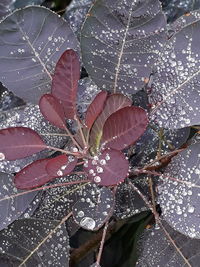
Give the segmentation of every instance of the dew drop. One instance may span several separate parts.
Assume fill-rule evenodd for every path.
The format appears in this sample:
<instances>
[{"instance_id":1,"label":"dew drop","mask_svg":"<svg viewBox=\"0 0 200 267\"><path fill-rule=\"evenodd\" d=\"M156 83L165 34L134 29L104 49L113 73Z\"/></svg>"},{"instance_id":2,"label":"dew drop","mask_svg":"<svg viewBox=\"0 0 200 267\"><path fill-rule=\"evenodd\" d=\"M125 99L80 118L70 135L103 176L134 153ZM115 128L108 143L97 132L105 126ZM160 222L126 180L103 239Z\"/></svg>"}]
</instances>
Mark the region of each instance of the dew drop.
<instances>
[{"instance_id":1,"label":"dew drop","mask_svg":"<svg viewBox=\"0 0 200 267\"><path fill-rule=\"evenodd\" d=\"M189 206L188 208L188 212L191 213L193 213L195 209L193 206Z\"/></svg>"},{"instance_id":2,"label":"dew drop","mask_svg":"<svg viewBox=\"0 0 200 267\"><path fill-rule=\"evenodd\" d=\"M0 161L1 161L5 159L5 155L2 153L0 153Z\"/></svg>"},{"instance_id":3,"label":"dew drop","mask_svg":"<svg viewBox=\"0 0 200 267\"><path fill-rule=\"evenodd\" d=\"M80 224L81 226L86 228L90 230L93 230L94 229L96 224L94 220L92 218L88 217L84 217L81 221Z\"/></svg>"}]
</instances>

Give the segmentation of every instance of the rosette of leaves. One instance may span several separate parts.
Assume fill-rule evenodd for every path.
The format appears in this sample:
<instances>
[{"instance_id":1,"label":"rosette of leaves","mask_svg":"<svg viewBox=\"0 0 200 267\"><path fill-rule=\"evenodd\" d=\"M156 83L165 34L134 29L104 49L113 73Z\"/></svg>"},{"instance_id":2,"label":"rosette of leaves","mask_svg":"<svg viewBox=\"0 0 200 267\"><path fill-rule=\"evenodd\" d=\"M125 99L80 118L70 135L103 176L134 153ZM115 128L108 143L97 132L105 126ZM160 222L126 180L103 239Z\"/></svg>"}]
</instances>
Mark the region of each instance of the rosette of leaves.
<instances>
[{"instance_id":1,"label":"rosette of leaves","mask_svg":"<svg viewBox=\"0 0 200 267\"><path fill-rule=\"evenodd\" d=\"M73 215L76 222L87 229L92 230L97 230L109 219L113 212L114 206L114 197L113 188L125 180L129 173L129 162L125 155L122 151L136 142L145 131L148 123L147 112L139 107L131 106L132 102L129 98L120 94L108 94L105 90L98 93L88 108L85 115L85 120L81 121L77 114L76 99L79 77L80 79L80 68L78 56L73 50L66 50L57 63L53 77L52 84L51 93L43 95L40 99L39 104L40 109L44 117L52 124L65 131L67 136L71 138L72 144L69 150L61 149L52 147L46 144L40 136L32 129L25 127L13 127L0 130L1 159L14 160L23 158L31 155L34 153L48 149L60 152L60 155L52 158L40 159L28 165L15 175L14 182L17 188L22 189L31 189L41 186L55 178L71 174L78 165L81 169L79 174L85 174L88 179L87 181L98 185L94 190L94 192L86 191L82 198L73 206ZM74 136L66 125L66 119L74 120L77 124L78 131Z\"/></svg>"}]
</instances>

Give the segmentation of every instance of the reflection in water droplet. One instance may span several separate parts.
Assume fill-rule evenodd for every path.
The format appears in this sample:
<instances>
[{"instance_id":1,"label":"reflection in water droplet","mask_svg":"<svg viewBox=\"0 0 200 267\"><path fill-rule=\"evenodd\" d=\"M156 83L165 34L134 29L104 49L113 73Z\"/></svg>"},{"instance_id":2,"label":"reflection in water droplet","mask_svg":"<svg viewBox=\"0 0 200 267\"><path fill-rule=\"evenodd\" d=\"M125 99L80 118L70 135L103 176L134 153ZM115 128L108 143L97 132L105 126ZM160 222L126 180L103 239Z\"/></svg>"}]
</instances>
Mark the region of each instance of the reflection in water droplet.
<instances>
[{"instance_id":1,"label":"reflection in water droplet","mask_svg":"<svg viewBox=\"0 0 200 267\"><path fill-rule=\"evenodd\" d=\"M83 211L79 211L78 214L79 217L83 217L84 216L84 212Z\"/></svg>"},{"instance_id":2,"label":"reflection in water droplet","mask_svg":"<svg viewBox=\"0 0 200 267\"><path fill-rule=\"evenodd\" d=\"M80 224L81 226L86 228L90 230L93 230L95 228L95 224L96 224L94 220L92 218L88 217L84 217L81 221Z\"/></svg>"}]
</instances>

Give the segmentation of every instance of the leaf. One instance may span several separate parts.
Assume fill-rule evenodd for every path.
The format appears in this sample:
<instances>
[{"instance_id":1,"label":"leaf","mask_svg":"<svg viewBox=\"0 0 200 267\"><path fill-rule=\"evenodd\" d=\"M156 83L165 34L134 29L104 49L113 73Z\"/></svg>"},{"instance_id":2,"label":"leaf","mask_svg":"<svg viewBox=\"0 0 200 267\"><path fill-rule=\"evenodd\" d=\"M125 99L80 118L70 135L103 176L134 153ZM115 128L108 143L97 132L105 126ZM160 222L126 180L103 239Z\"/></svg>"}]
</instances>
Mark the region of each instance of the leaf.
<instances>
[{"instance_id":1,"label":"leaf","mask_svg":"<svg viewBox=\"0 0 200 267\"><path fill-rule=\"evenodd\" d=\"M113 210L114 206L114 195L112 191L108 188L102 187L104 188L96 188L96 190L92 192L88 191L85 191L84 197L80 199L77 202L73 207L72 212L73 210L73 215L75 222L85 229L94 231L99 229L112 215Z\"/></svg>"},{"instance_id":2,"label":"leaf","mask_svg":"<svg viewBox=\"0 0 200 267\"><path fill-rule=\"evenodd\" d=\"M146 112L142 108L136 107L126 107L120 110L119 110L111 115L106 121L103 128L103 134L101 142L103 143L101 147L107 148L109 147L114 149L121 150L135 143L139 138L139 137L143 135L146 129L148 122L148 120Z\"/></svg>"},{"instance_id":3,"label":"leaf","mask_svg":"<svg viewBox=\"0 0 200 267\"><path fill-rule=\"evenodd\" d=\"M0 220L0 230L4 229L5 228L10 224L21 216L25 213L31 203L34 199L37 194L37 192L33 192L25 194L24 195L13 198L9 198L10 196L21 192L21 191L16 189L13 183L13 179L14 177L15 176L0 172L0 199L2 199L8 197L8 199L6 199L0 202L0 215L1 213Z\"/></svg>"},{"instance_id":4,"label":"leaf","mask_svg":"<svg viewBox=\"0 0 200 267\"><path fill-rule=\"evenodd\" d=\"M46 168L48 174L52 176L64 176L69 174L73 171L76 166L77 162L78 159L72 156L63 155L59 155L59 156L53 158L47 163Z\"/></svg>"},{"instance_id":5,"label":"leaf","mask_svg":"<svg viewBox=\"0 0 200 267\"><path fill-rule=\"evenodd\" d=\"M39 5L43 3L45 1L43 0L26 0L26 2L23 0L16 0L12 1L14 2L13 4L15 8L21 8L25 6L32 5Z\"/></svg>"},{"instance_id":6,"label":"leaf","mask_svg":"<svg viewBox=\"0 0 200 267\"><path fill-rule=\"evenodd\" d=\"M49 174L46 169L47 164L49 163L51 159L41 159L32 163L24 168L19 172L15 175L14 181L15 185L18 189L22 189L22 190L26 189L30 189L41 186L55 178L55 176ZM56 177L58 176L60 175L56 175Z\"/></svg>"},{"instance_id":7,"label":"leaf","mask_svg":"<svg viewBox=\"0 0 200 267\"><path fill-rule=\"evenodd\" d=\"M53 219L60 220L70 212L71 212L73 206L80 198L84 197L85 191L91 192L97 188L96 184L88 183L81 183L73 184L73 182L82 181L87 179L86 175L69 174L70 175L57 178L51 181L51 185L59 184L63 185L58 187L48 189L48 191L44 192L44 196L41 202L39 207L35 213L35 217L43 219ZM71 185L64 186L64 183L71 183Z\"/></svg>"},{"instance_id":8,"label":"leaf","mask_svg":"<svg viewBox=\"0 0 200 267\"><path fill-rule=\"evenodd\" d=\"M166 235L162 228L158 229L153 228L149 230L145 230L144 234L140 241L141 251L140 256L138 260L136 265L137 267L152 266L157 266L168 267L166 266L175 267L192 266L194 267L199 265L199 256L200 248L199 250L200 241L196 239L192 239L181 234L173 230L167 223L163 221L163 225L165 229L177 246L180 251L180 253L169 240ZM181 252L183 256L180 255Z\"/></svg>"},{"instance_id":9,"label":"leaf","mask_svg":"<svg viewBox=\"0 0 200 267\"><path fill-rule=\"evenodd\" d=\"M0 4L0 20L4 18L10 11L11 13L11 5L13 1L14 0L3 0Z\"/></svg>"},{"instance_id":10,"label":"leaf","mask_svg":"<svg viewBox=\"0 0 200 267\"><path fill-rule=\"evenodd\" d=\"M70 25L74 33L79 36L81 28L86 16L88 11L94 0L82 0L81 2L78 0L73 0L68 7L65 12L64 17L66 20Z\"/></svg>"},{"instance_id":11,"label":"leaf","mask_svg":"<svg viewBox=\"0 0 200 267\"><path fill-rule=\"evenodd\" d=\"M166 22L165 17L162 11L159 0L137 1L121 1L117 2L112 0L97 0L90 10L82 28L81 35L81 45L83 62L89 74L98 87L104 89L108 90L114 93L119 92L128 92L132 94L141 89L145 84L144 80L149 77L151 71L151 67L158 55L158 51L162 48L163 44L166 40L165 32Z\"/></svg>"},{"instance_id":12,"label":"leaf","mask_svg":"<svg viewBox=\"0 0 200 267\"><path fill-rule=\"evenodd\" d=\"M84 170L88 175L89 179L91 179L91 180L99 185L107 186L116 185L124 181L124 180L128 175L129 167L129 163L124 154L120 151L119 151L112 149L106 149L97 156L97 155L92 158L94 159L85 160L84 166Z\"/></svg>"},{"instance_id":13,"label":"leaf","mask_svg":"<svg viewBox=\"0 0 200 267\"><path fill-rule=\"evenodd\" d=\"M46 94L42 96L39 103L40 110L44 117L50 122L54 125L62 129L66 129L66 124L64 111L62 106L58 100L51 94Z\"/></svg>"},{"instance_id":14,"label":"leaf","mask_svg":"<svg viewBox=\"0 0 200 267\"><path fill-rule=\"evenodd\" d=\"M131 155L131 162L133 166L138 166L142 167L149 163L156 158L158 151L163 155L167 153L172 151L172 150L180 148L182 145L186 143L190 134L190 129L189 127L176 130L171 130L159 128L154 125L153 126L153 130L150 125L145 132L136 143L136 144L129 148L129 152Z\"/></svg>"},{"instance_id":15,"label":"leaf","mask_svg":"<svg viewBox=\"0 0 200 267\"><path fill-rule=\"evenodd\" d=\"M102 111L104 107L105 102L107 98L107 92L103 91L101 91L94 99L88 108L86 114L85 122L86 126L90 129L97 118Z\"/></svg>"},{"instance_id":16,"label":"leaf","mask_svg":"<svg viewBox=\"0 0 200 267\"><path fill-rule=\"evenodd\" d=\"M175 0L171 1L161 0L162 3L163 1L163 10L165 13L168 19L169 24L170 23L177 19L179 17L193 10L198 9L199 9L200 5L198 0L189 0L184 3L180 0Z\"/></svg>"},{"instance_id":17,"label":"leaf","mask_svg":"<svg viewBox=\"0 0 200 267\"><path fill-rule=\"evenodd\" d=\"M127 183L125 181L117 186L117 188L115 196L115 207L114 214L117 218L122 219L128 218L133 216L139 214L144 211L147 211L148 209L144 202L134 189ZM150 198L149 189L149 185L148 181L146 177L141 176L139 177L135 177L131 182L135 183L134 184L145 196Z\"/></svg>"},{"instance_id":18,"label":"leaf","mask_svg":"<svg viewBox=\"0 0 200 267\"><path fill-rule=\"evenodd\" d=\"M108 97L103 110L102 112L95 122L91 130L90 139L90 144L96 148L96 150L99 146L100 141L102 136L103 127L105 122L110 115L118 110L128 106L131 106L132 102L129 98L121 94L113 94L109 96Z\"/></svg>"},{"instance_id":19,"label":"leaf","mask_svg":"<svg viewBox=\"0 0 200 267\"><path fill-rule=\"evenodd\" d=\"M173 158L171 162L165 170L163 176L164 177L160 176L160 182L158 188L158 195L159 193L158 201L161 207L164 220L168 222L174 229L192 238L200 238L200 227L199 208L200 194L199 196L200 188L200 167L199 163L200 153L200 143L197 143L190 146L186 149ZM174 180L167 179L171 176Z\"/></svg>"},{"instance_id":20,"label":"leaf","mask_svg":"<svg viewBox=\"0 0 200 267\"><path fill-rule=\"evenodd\" d=\"M0 130L0 155L1 160L8 159L6 160L11 160L20 159L31 155L45 149L46 147L45 143L43 141L39 135L33 130L29 128L23 127L12 127L6 129Z\"/></svg>"},{"instance_id":21,"label":"leaf","mask_svg":"<svg viewBox=\"0 0 200 267\"><path fill-rule=\"evenodd\" d=\"M68 141L67 136L63 135L63 130L57 128L51 125L43 116L40 111L38 106L32 104L28 104L27 106L14 109L7 112L0 112L0 128L5 129L3 128L16 127L26 127L30 128L34 130L41 135L46 145L55 147L60 148L64 146ZM56 151L44 150L25 158L12 161L8 161L6 160L0 161L0 171L10 173L15 173L19 171L25 166L38 159L49 157L53 153Z\"/></svg>"},{"instance_id":22,"label":"leaf","mask_svg":"<svg viewBox=\"0 0 200 267\"><path fill-rule=\"evenodd\" d=\"M200 19L194 23L187 25L169 39L163 49L163 51L160 55L155 67L155 71L150 99L151 105L152 103L151 120L156 120L161 127L176 129L200 124L200 112L199 108L200 94L199 84L200 74L200 58L198 42L199 44L199 39ZM194 16L199 16L200 11L193 12Z\"/></svg>"},{"instance_id":23,"label":"leaf","mask_svg":"<svg viewBox=\"0 0 200 267\"><path fill-rule=\"evenodd\" d=\"M56 98L60 100L63 105L63 106L65 113L67 119L74 119L74 118L76 114L76 100L77 94L78 82L80 78L80 65L78 56L76 52L71 49L66 51L65 51L60 58L56 65L55 71L53 76L51 92Z\"/></svg>"},{"instance_id":24,"label":"leaf","mask_svg":"<svg viewBox=\"0 0 200 267\"><path fill-rule=\"evenodd\" d=\"M0 240L1 253L5 258L9 258L12 263L12 260L17 260L18 264L14 266L19 266L19 265L28 267L37 266L46 266L51 265L56 267L61 266L69 267L69 244L68 235L66 229L64 225L62 225L57 229L58 221L54 221L35 219L31 219L26 219L15 221L11 226L0 233ZM55 232L52 231L56 228Z\"/></svg>"},{"instance_id":25,"label":"leaf","mask_svg":"<svg viewBox=\"0 0 200 267\"><path fill-rule=\"evenodd\" d=\"M23 9L17 10L0 23L0 33L1 37L0 44L1 48L0 55L0 79L3 84L18 96L29 102L38 103L40 97L45 93L49 91L52 79L52 74L56 63L61 55L65 50L70 48L77 49L78 46L76 38L67 24L64 20L50 10L43 7L35 6L30 6Z\"/></svg>"}]
</instances>

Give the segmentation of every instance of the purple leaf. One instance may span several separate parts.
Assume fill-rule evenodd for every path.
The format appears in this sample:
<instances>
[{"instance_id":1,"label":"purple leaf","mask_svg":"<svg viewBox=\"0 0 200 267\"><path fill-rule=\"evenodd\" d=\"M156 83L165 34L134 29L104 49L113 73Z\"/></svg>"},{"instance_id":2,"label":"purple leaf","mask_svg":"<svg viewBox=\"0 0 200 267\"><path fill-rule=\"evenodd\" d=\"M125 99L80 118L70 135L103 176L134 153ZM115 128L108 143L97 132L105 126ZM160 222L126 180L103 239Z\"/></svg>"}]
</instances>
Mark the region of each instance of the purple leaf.
<instances>
[{"instance_id":1,"label":"purple leaf","mask_svg":"<svg viewBox=\"0 0 200 267\"><path fill-rule=\"evenodd\" d=\"M16 220L10 227L0 232L0 245L5 256L9 255L9 265L5 266L50 266L69 266L69 241L68 234L66 230L65 224L61 224L58 228L59 221L55 220L51 220L32 218ZM6 265L1 266L2 267Z\"/></svg>"},{"instance_id":2,"label":"purple leaf","mask_svg":"<svg viewBox=\"0 0 200 267\"><path fill-rule=\"evenodd\" d=\"M78 42L67 22L66 22L54 12L47 8L36 6L30 6L17 10L8 16L5 20L1 22L0 27L1 36L0 45L1 49L0 54L0 79L7 88L26 101L37 104L41 96L45 93L49 92L52 80L52 76L56 63L64 51L69 48L78 49ZM20 1L24 3L28 1Z\"/></svg>"},{"instance_id":3,"label":"purple leaf","mask_svg":"<svg viewBox=\"0 0 200 267\"><path fill-rule=\"evenodd\" d=\"M71 156L64 155L60 155L56 157L51 159L47 164L46 167L47 173L51 176L63 176L67 175L71 173L75 167L77 163L77 158L74 158L76 157L69 155Z\"/></svg>"},{"instance_id":4,"label":"purple leaf","mask_svg":"<svg viewBox=\"0 0 200 267\"><path fill-rule=\"evenodd\" d=\"M51 94L46 94L42 96L39 103L40 110L44 117L50 122L54 125L60 128L65 129L66 129L65 115L64 112L63 108L59 100Z\"/></svg>"},{"instance_id":5,"label":"purple leaf","mask_svg":"<svg viewBox=\"0 0 200 267\"><path fill-rule=\"evenodd\" d=\"M90 129L97 118L103 109L107 96L108 95L106 91L101 91L94 99L88 108L86 114L85 122L86 126Z\"/></svg>"},{"instance_id":6,"label":"purple leaf","mask_svg":"<svg viewBox=\"0 0 200 267\"><path fill-rule=\"evenodd\" d=\"M74 119L74 118L76 114L76 100L77 94L78 82L80 78L80 66L79 59L76 52L70 49L65 51L60 58L56 66L55 71L53 77L51 92L63 105L63 106L65 113L67 119Z\"/></svg>"},{"instance_id":7,"label":"purple leaf","mask_svg":"<svg viewBox=\"0 0 200 267\"><path fill-rule=\"evenodd\" d=\"M104 124L107 119L112 113L116 112L116 111L128 106L131 106L132 102L129 98L121 94L113 94L108 97L103 110L100 115L95 122L91 130L90 139L90 144L96 148L94 149L98 149L100 141L102 134Z\"/></svg>"},{"instance_id":8,"label":"purple leaf","mask_svg":"<svg viewBox=\"0 0 200 267\"><path fill-rule=\"evenodd\" d=\"M145 85L145 79L150 76L152 66L158 56L158 52L163 49L163 44L166 40L166 35L165 31L166 23L166 19L162 11L161 3L157 0L137 1L133 1L97 0L92 6L82 28L81 35L81 46L83 63L92 80L96 83L99 88L105 88L113 93L118 92L128 92L132 94L140 90Z\"/></svg>"},{"instance_id":9,"label":"purple leaf","mask_svg":"<svg viewBox=\"0 0 200 267\"><path fill-rule=\"evenodd\" d=\"M103 149L108 147L119 150L122 150L133 144L138 140L140 136L142 136L146 129L148 122L146 111L139 107L126 107L114 113L109 117L105 123L103 128L102 145Z\"/></svg>"},{"instance_id":10,"label":"purple leaf","mask_svg":"<svg viewBox=\"0 0 200 267\"><path fill-rule=\"evenodd\" d=\"M14 182L15 184L18 189L31 189L36 187L41 186L55 178L55 176L49 175L49 174L46 169L47 164L52 160L50 159L42 159L34 162L24 168L19 172L15 175Z\"/></svg>"},{"instance_id":11,"label":"purple leaf","mask_svg":"<svg viewBox=\"0 0 200 267\"><path fill-rule=\"evenodd\" d=\"M9 174L0 172L0 199L2 199L7 197L9 198L0 202L0 230L7 227L10 224L21 216L23 216L23 213L27 210L29 206L33 201L38 192L34 192L28 193L17 197L11 198L13 197L8 197L14 195L21 192L19 191L21 190L16 190L16 188L13 183L13 180L14 176Z\"/></svg>"},{"instance_id":12,"label":"purple leaf","mask_svg":"<svg viewBox=\"0 0 200 267\"><path fill-rule=\"evenodd\" d=\"M23 127L13 127L1 130L0 131L0 156L1 160L5 159L7 160L11 160L20 159L31 155L45 149L46 145L38 134L38 133L33 130L29 128Z\"/></svg>"},{"instance_id":13,"label":"purple leaf","mask_svg":"<svg viewBox=\"0 0 200 267\"><path fill-rule=\"evenodd\" d=\"M119 183L124 181L124 180L128 175L129 167L129 163L124 154L120 151L115 150L111 149L106 149L98 156L94 156L94 158L89 160L85 160L84 166L84 170L88 175L89 179L90 179L94 182L100 185L106 186L110 186L119 184Z\"/></svg>"},{"instance_id":14,"label":"purple leaf","mask_svg":"<svg viewBox=\"0 0 200 267\"><path fill-rule=\"evenodd\" d=\"M114 195L112 191L108 188L102 187L104 188L99 188L97 187L95 191L95 189L91 191L85 191L84 197L80 198L73 207L72 212L73 210L73 216L76 223L83 228L87 230L92 230L94 231L99 229L111 216L113 212L115 200L114 202Z\"/></svg>"}]
</instances>

